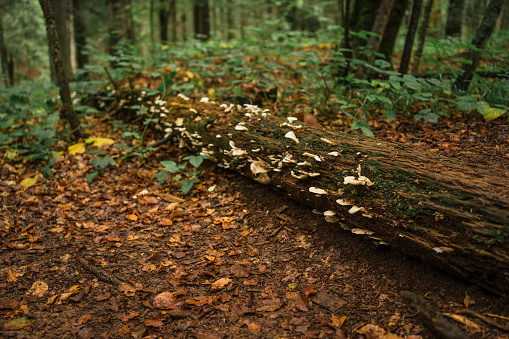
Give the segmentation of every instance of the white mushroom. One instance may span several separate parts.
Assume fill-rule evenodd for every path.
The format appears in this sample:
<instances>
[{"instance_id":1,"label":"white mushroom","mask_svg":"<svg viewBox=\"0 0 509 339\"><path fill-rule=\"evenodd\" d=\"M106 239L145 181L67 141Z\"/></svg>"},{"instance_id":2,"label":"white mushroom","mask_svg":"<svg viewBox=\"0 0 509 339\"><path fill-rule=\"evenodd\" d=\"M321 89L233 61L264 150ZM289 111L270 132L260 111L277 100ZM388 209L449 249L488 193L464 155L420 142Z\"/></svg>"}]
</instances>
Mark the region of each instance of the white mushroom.
<instances>
[{"instance_id":1,"label":"white mushroom","mask_svg":"<svg viewBox=\"0 0 509 339\"><path fill-rule=\"evenodd\" d=\"M320 194L322 195L327 194L327 191L324 190L319 188L314 187L310 187L309 190L311 192L316 194Z\"/></svg>"},{"instance_id":2,"label":"white mushroom","mask_svg":"<svg viewBox=\"0 0 509 339\"><path fill-rule=\"evenodd\" d=\"M286 132L285 137L293 140L294 140L298 145L299 141L294 133L294 132L291 131L287 133Z\"/></svg>"}]
</instances>

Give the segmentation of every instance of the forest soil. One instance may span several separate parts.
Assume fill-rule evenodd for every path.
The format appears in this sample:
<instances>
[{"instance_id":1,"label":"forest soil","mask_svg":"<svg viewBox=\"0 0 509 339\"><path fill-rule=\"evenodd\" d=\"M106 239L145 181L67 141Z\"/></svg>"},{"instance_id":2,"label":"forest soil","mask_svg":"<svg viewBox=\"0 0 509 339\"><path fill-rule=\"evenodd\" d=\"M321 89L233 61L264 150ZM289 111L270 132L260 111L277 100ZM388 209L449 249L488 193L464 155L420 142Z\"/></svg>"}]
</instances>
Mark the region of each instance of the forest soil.
<instances>
[{"instance_id":1,"label":"forest soil","mask_svg":"<svg viewBox=\"0 0 509 339\"><path fill-rule=\"evenodd\" d=\"M504 328L509 326L509 300L449 275L384 246L376 246L369 239L344 230L305 207L251 180L208 164L199 184L185 197L176 184L159 187L151 172L136 160L124 161L88 186L85 179L90 169L84 155L66 156L56 164L51 181L39 180L35 186L25 189L12 182L13 172L2 170L0 185L1 280L0 285L0 338L399 338L434 338L399 295L400 290L408 290L421 295L474 338L509 338L509 333L477 318L464 315L463 310L472 310ZM509 168L509 123L505 122L483 122L474 116L463 120L436 125L402 119L392 123L383 120L371 126L379 139L409 143L427 150L492 169ZM168 160L168 153L179 159L184 155L172 144L153 154L159 160ZM348 126L331 124L330 128L348 131Z\"/></svg>"}]
</instances>

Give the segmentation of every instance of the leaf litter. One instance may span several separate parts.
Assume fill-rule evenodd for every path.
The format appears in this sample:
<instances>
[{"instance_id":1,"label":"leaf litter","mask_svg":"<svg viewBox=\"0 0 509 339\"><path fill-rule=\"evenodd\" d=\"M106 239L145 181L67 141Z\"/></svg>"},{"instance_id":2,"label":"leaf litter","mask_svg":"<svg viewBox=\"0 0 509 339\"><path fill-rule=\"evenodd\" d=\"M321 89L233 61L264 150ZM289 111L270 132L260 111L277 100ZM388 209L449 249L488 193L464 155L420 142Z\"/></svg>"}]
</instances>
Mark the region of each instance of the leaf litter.
<instances>
[{"instance_id":1,"label":"leaf litter","mask_svg":"<svg viewBox=\"0 0 509 339\"><path fill-rule=\"evenodd\" d=\"M91 161L95 158L79 145L58 156L51 180L45 180L32 171L29 176L14 171L2 160L0 191L0 233L2 237L0 296L0 333L7 337L57 338L73 336L80 338L120 337L131 338L235 338L240 337L301 338L433 338L431 334L399 296L399 290L408 289L422 295L474 338L506 338L509 321L509 303L461 281L373 244L316 217L312 212L248 179L217 168L200 174L201 182L185 197L176 182L161 186L153 178L156 171L144 166L139 158L121 160L122 151L114 145L123 141L103 122L97 122L95 133L103 133L90 142L116 160L113 167L88 184L85 178L93 168ZM443 139L435 129L420 137L429 148L437 147L453 154L457 148L448 146L467 137L482 141L487 134L474 125L468 132L457 130ZM145 161L152 166L169 157L175 159L185 156L174 144L153 151ZM380 124L372 129L393 140L395 134L410 143L415 133L394 131L405 127Z\"/></svg>"}]
</instances>

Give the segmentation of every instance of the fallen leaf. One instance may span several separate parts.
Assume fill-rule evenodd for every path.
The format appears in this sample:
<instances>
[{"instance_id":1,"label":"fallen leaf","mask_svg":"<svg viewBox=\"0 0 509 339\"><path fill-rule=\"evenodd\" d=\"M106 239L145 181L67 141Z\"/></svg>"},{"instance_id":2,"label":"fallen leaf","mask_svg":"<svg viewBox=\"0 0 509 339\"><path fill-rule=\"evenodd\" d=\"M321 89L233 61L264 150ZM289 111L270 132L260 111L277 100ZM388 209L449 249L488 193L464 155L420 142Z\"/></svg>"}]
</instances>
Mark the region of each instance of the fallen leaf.
<instances>
[{"instance_id":1,"label":"fallen leaf","mask_svg":"<svg viewBox=\"0 0 509 339\"><path fill-rule=\"evenodd\" d=\"M18 306L19 302L13 299L7 299L3 298L5 299L0 299L0 309L14 309Z\"/></svg>"},{"instance_id":2,"label":"fallen leaf","mask_svg":"<svg viewBox=\"0 0 509 339\"><path fill-rule=\"evenodd\" d=\"M87 139L84 141L88 144L92 143L94 145L92 146L100 147L104 145L114 144L114 140L109 138L97 137L91 137Z\"/></svg>"},{"instance_id":3,"label":"fallen leaf","mask_svg":"<svg viewBox=\"0 0 509 339\"><path fill-rule=\"evenodd\" d=\"M341 306L345 305L347 302L334 295L330 295L324 292L318 292L317 294L312 297L311 296L311 301L327 309L333 313L337 313L337 312Z\"/></svg>"},{"instance_id":4,"label":"fallen leaf","mask_svg":"<svg viewBox=\"0 0 509 339\"><path fill-rule=\"evenodd\" d=\"M175 297L174 298L174 293L170 292L162 292L154 297L154 307L161 309L171 309L175 308L178 304Z\"/></svg>"},{"instance_id":5,"label":"fallen leaf","mask_svg":"<svg viewBox=\"0 0 509 339\"><path fill-rule=\"evenodd\" d=\"M9 330L19 330L23 328L28 325L29 325L35 321L34 319L23 318L19 318L17 319L16 319L9 321L3 325L4 329Z\"/></svg>"},{"instance_id":6,"label":"fallen leaf","mask_svg":"<svg viewBox=\"0 0 509 339\"><path fill-rule=\"evenodd\" d=\"M309 311L309 298L304 294L300 295L296 293L292 293L292 298L295 302L295 306L301 311L305 312Z\"/></svg>"},{"instance_id":7,"label":"fallen leaf","mask_svg":"<svg viewBox=\"0 0 509 339\"><path fill-rule=\"evenodd\" d=\"M111 293L107 292L105 293L100 295L96 297L96 301L103 301L109 299L111 297Z\"/></svg>"},{"instance_id":8,"label":"fallen leaf","mask_svg":"<svg viewBox=\"0 0 509 339\"><path fill-rule=\"evenodd\" d=\"M26 189L32 186L37 182L37 178L35 177L31 178L27 178L23 179L20 183L20 185Z\"/></svg>"},{"instance_id":9,"label":"fallen leaf","mask_svg":"<svg viewBox=\"0 0 509 339\"><path fill-rule=\"evenodd\" d=\"M86 314L82 316L78 319L78 324L82 325L88 322L92 317L90 314Z\"/></svg>"},{"instance_id":10,"label":"fallen leaf","mask_svg":"<svg viewBox=\"0 0 509 339\"><path fill-rule=\"evenodd\" d=\"M229 284L232 280L233 279L227 278L221 278L212 283L211 286L213 290L220 289Z\"/></svg>"},{"instance_id":11,"label":"fallen leaf","mask_svg":"<svg viewBox=\"0 0 509 339\"><path fill-rule=\"evenodd\" d=\"M279 309L283 304L283 302L278 298L273 299L264 300L261 306L256 309L257 312L273 312Z\"/></svg>"},{"instance_id":12,"label":"fallen leaf","mask_svg":"<svg viewBox=\"0 0 509 339\"><path fill-rule=\"evenodd\" d=\"M163 324L162 319L157 317L150 317L145 323L146 326L159 327L161 327Z\"/></svg>"},{"instance_id":13,"label":"fallen leaf","mask_svg":"<svg viewBox=\"0 0 509 339\"><path fill-rule=\"evenodd\" d=\"M37 297L42 297L48 290L48 286L45 282L41 281L37 281L33 283L31 287L27 293Z\"/></svg>"},{"instance_id":14,"label":"fallen leaf","mask_svg":"<svg viewBox=\"0 0 509 339\"><path fill-rule=\"evenodd\" d=\"M357 331L360 334L364 334L367 338L386 339L403 339L400 336L390 333L387 332L379 326L371 324L366 324L368 325L365 325Z\"/></svg>"},{"instance_id":15,"label":"fallen leaf","mask_svg":"<svg viewBox=\"0 0 509 339\"><path fill-rule=\"evenodd\" d=\"M72 155L81 154L85 152L85 150L84 143L76 143L76 144L69 146L68 149L69 154Z\"/></svg>"}]
</instances>

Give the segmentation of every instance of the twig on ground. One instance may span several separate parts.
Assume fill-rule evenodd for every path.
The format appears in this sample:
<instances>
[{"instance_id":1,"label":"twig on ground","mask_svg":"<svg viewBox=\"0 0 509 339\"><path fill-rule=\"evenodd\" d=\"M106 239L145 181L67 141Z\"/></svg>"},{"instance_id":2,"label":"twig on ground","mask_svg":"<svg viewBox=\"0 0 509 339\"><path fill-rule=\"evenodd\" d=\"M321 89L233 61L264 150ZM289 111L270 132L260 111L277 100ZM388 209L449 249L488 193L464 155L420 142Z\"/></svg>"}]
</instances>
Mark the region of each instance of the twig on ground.
<instances>
[{"instance_id":1,"label":"twig on ground","mask_svg":"<svg viewBox=\"0 0 509 339\"><path fill-rule=\"evenodd\" d=\"M470 339L470 336L454 324L450 323L440 311L440 310L426 302L422 296L409 291L401 291L400 295L407 303L411 307L418 311L417 315L428 329L437 337L443 339Z\"/></svg>"},{"instance_id":2,"label":"twig on ground","mask_svg":"<svg viewBox=\"0 0 509 339\"><path fill-rule=\"evenodd\" d=\"M108 274L107 273L100 270L96 267L89 263L88 261L81 257L76 258L78 261L84 269L93 274L101 281L111 284L115 285L119 285L123 283L124 281L120 278L115 277Z\"/></svg>"}]
</instances>

